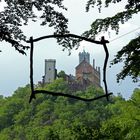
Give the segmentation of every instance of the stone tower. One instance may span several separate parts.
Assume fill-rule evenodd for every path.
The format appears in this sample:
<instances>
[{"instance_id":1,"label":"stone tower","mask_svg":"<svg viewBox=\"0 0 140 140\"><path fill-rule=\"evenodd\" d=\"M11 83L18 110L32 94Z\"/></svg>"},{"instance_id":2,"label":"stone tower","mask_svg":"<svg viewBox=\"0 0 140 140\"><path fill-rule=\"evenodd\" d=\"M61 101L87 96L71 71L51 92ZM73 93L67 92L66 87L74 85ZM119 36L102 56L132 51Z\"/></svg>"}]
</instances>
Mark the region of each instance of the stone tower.
<instances>
[{"instance_id":1,"label":"stone tower","mask_svg":"<svg viewBox=\"0 0 140 140\"><path fill-rule=\"evenodd\" d=\"M89 63L90 63L90 55L87 51L86 53L84 49L82 53L81 51L79 54L79 64L84 60Z\"/></svg>"},{"instance_id":2,"label":"stone tower","mask_svg":"<svg viewBox=\"0 0 140 140\"><path fill-rule=\"evenodd\" d=\"M54 59L45 59L45 70L44 83L49 83L53 82L56 78L56 70L55 66L56 64L56 60Z\"/></svg>"}]
</instances>

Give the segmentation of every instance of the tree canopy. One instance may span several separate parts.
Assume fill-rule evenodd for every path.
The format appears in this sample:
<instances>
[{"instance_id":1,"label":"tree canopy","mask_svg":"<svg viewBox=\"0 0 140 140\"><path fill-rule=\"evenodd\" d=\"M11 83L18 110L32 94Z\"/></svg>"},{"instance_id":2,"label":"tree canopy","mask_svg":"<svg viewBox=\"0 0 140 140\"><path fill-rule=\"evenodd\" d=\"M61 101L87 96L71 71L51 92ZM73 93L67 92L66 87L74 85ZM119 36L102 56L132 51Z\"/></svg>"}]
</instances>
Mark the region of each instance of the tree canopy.
<instances>
[{"instance_id":1,"label":"tree canopy","mask_svg":"<svg viewBox=\"0 0 140 140\"><path fill-rule=\"evenodd\" d=\"M125 23L133 17L133 15L138 14L140 11L140 1L138 0L127 0L123 11L115 14L115 15L111 17L107 17L103 19L96 19L91 25L91 29L90 29L84 33L83 34L83 35L91 38L95 38L95 36L99 33L103 31L108 31L111 27L111 30L114 30L118 35L119 31L120 25ZM115 59L112 62L112 64L116 64L120 62L124 62L124 66L122 70L118 75L117 73L117 80L119 83L119 80L124 79L127 75L132 76L133 81L137 82L139 81L140 73L140 65L139 67L140 59L140 45L139 41L140 37L136 37L136 39L134 39L131 41L118 52ZM100 0L97 1L93 0L88 0L87 2L86 9L87 13L90 9L91 8L95 8L93 7L98 6L99 10L100 13L101 11L103 4L106 8L110 6L110 4L114 4L124 2L123 0L104 0L106 1Z\"/></svg>"},{"instance_id":2,"label":"tree canopy","mask_svg":"<svg viewBox=\"0 0 140 140\"><path fill-rule=\"evenodd\" d=\"M104 140L113 139L118 139L135 140L139 139L140 135L140 129L139 125L140 121L140 108L139 104L140 100L140 89L135 89L130 99L128 100L123 99L119 93L117 96L110 96L110 100L109 102L104 98L97 100L93 102L85 102L63 97L56 97L48 95L39 94L37 99L30 104L28 102L30 91L30 87L28 84L27 86L18 88L11 97L0 97L0 136L1 140L6 140L13 139L22 140L22 139L26 140L30 139L31 140L63 140L61 139L68 140L93 140L106 139ZM69 91L68 87L65 81L61 78L48 85L44 87L47 90L59 92L60 91ZM94 87L90 87L85 91L78 91L72 94L76 94L77 96L89 98L94 96L98 96L103 93L103 89L98 89ZM36 86L40 89L42 87Z\"/></svg>"},{"instance_id":3,"label":"tree canopy","mask_svg":"<svg viewBox=\"0 0 140 140\"><path fill-rule=\"evenodd\" d=\"M133 81L136 82L139 80L140 74L140 36L130 41L129 44L128 44L121 49L123 50L121 50L117 53L116 57L112 62L112 64L116 64L120 62L123 62L124 64L124 66L122 70L117 76L117 81L119 82L120 79L124 79L127 76L132 76Z\"/></svg>"},{"instance_id":4,"label":"tree canopy","mask_svg":"<svg viewBox=\"0 0 140 140\"><path fill-rule=\"evenodd\" d=\"M127 0L126 4L124 8L124 11L117 13L115 15L111 17L107 17L103 19L96 19L91 25L91 29L90 29L84 33L87 36L95 38L95 34L96 36L99 32L106 31L111 27L111 30L115 30L118 35L120 24L124 24L126 22L130 19L131 19L133 15L139 13L140 11L140 2L139 0L135 1L137 0ZM103 5L103 3L106 8L109 7L110 4L114 4L123 2L123 0L104 0L106 1L100 0L97 1L93 0L88 0L87 2L86 9L87 13L89 11L91 7L94 8L94 6L98 6L99 10L100 13L101 11Z\"/></svg>"},{"instance_id":5,"label":"tree canopy","mask_svg":"<svg viewBox=\"0 0 140 140\"><path fill-rule=\"evenodd\" d=\"M55 10L54 6L58 7L58 9L66 10L66 8L62 5L63 0L35 0L33 1L29 0L23 1L25 0L18 0L14 1L6 0L5 1L6 6L5 6L3 11L0 11L0 40L3 41L9 42L14 48L20 52L20 53L25 54L25 50L28 49L28 46L23 45L23 42L26 42L26 37L20 27L24 25L28 25L28 23L31 19L34 22L40 19L42 20L41 25L47 25L54 28L54 34L56 33L58 34L67 33L67 25L68 21L65 17L62 12L59 12L59 10ZM38 17L35 11L36 10L42 14ZM61 39L58 41L61 42Z\"/></svg>"},{"instance_id":6,"label":"tree canopy","mask_svg":"<svg viewBox=\"0 0 140 140\"><path fill-rule=\"evenodd\" d=\"M63 11L68 9L63 5L63 0L35 0L33 1L29 0L23 1L25 0L18 0L14 1L6 0L4 1L6 5L3 11L0 11L0 41L4 41L8 42L17 50L21 53L24 54L29 47L23 43L26 42L26 37L20 27L24 25L28 25L28 22L31 21L35 22L39 20L40 19L42 20L41 25L48 25L48 27L53 27L54 29L54 34L62 34L69 33L68 28L68 19L64 16ZM103 19L97 19L91 24L91 28L83 33L82 36L89 38L94 39L97 34L103 31L107 31L109 29L114 30L118 35L120 24L123 24L133 17L133 15L138 14L140 10L140 1L138 0L127 0L123 11L115 14L115 15L111 17L107 17ZM134 47L133 46L130 50L130 45L125 46L116 56L114 60L113 64L115 64L121 61L124 56L126 60L125 62L124 60L124 67L122 71L118 76L118 82L120 80L119 79L123 79L128 75L132 76L132 77L135 81L136 77L139 77L139 68L136 64L135 58L140 59L140 56L136 54L135 57L133 57L135 53L139 53L139 44L135 42L135 41L139 39L139 37L128 44L133 43L136 47L138 51L136 52ZM85 6L87 13L92 7L93 9L96 5L99 9L99 12L101 12L103 5L106 9L107 8L112 4L122 3L125 1L121 0L96 0L98 1L92 0L87 0L87 4ZM75 44L76 46L79 41L79 40L71 38L57 38L57 42L63 46L63 47L68 49L68 50L72 49ZM127 59L127 55L131 56L131 59ZM36 13L36 11L40 13L40 17ZM131 53L126 53L131 50ZM0 3L4 3L1 0ZM130 69L130 66L134 66L132 67ZM139 61L136 62L139 63Z\"/></svg>"}]
</instances>

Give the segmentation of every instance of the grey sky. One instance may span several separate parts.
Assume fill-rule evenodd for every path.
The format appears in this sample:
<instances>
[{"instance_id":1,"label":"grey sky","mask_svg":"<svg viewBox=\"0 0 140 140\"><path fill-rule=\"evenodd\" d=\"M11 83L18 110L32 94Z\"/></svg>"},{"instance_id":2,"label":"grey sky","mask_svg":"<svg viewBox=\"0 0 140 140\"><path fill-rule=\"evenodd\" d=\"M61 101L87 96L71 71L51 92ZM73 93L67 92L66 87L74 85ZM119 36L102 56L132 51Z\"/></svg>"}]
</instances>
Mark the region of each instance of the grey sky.
<instances>
[{"instance_id":1,"label":"grey sky","mask_svg":"<svg viewBox=\"0 0 140 140\"><path fill-rule=\"evenodd\" d=\"M44 59L56 59L56 66L58 71L63 70L67 73L75 75L75 68L78 64L78 53L83 50L83 46L85 46L85 50L90 53L91 58L90 59L92 64L92 59L95 58L96 60L96 65L101 67L101 74L102 72L102 68L104 57L104 51L102 46L93 44L86 42L82 42L78 50L77 51L73 50L71 56L69 56L67 51L62 52L62 47L57 45L55 39L49 39L45 40L35 43L34 59L34 79L35 83L41 80L44 73ZM0 72L0 94L7 96L12 94L18 87L23 86L29 83L29 51L27 56L24 56L15 51L14 48L10 47L10 44L4 43L0 43L0 49L3 51L0 55L0 63L1 67ZM97 18L103 18L107 16L111 16L118 12L122 10L123 4L112 5L109 9L102 9L102 13L98 13L98 8L93 9L88 13L85 12L85 4L86 0L65 0L64 3L69 10L64 14L69 18L69 28L72 33L80 35L86 30L90 29L90 24ZM131 78L128 78L117 85L116 80L116 75L120 70L122 68L122 64L108 68L107 73L108 86L109 90L115 93L115 94L120 92L124 97L129 98L134 88L136 88L138 84L133 84ZM140 30L134 32L117 40L113 41L108 44L108 48L110 53L110 60L112 60L117 51L121 49L125 45L132 39L136 37ZM119 35L117 37L114 32L111 32L110 36L106 33L101 34L96 38L99 39L103 34L109 41L128 32L140 26L139 23L140 15L135 15L133 19L132 19L124 25L121 26ZM45 35L52 34L52 29L48 29L48 27L40 27L38 22L33 24L31 23L27 26L22 28L28 37L33 36L34 38L39 37Z\"/></svg>"}]
</instances>

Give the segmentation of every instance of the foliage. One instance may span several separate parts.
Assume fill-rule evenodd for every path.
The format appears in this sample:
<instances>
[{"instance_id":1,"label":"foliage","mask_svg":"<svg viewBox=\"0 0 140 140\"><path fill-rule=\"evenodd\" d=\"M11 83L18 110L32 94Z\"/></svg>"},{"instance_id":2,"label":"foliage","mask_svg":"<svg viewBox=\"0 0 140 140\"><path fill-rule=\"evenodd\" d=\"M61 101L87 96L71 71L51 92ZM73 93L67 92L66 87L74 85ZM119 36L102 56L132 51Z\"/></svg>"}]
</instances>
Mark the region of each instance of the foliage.
<instances>
[{"instance_id":1,"label":"foliage","mask_svg":"<svg viewBox=\"0 0 140 140\"><path fill-rule=\"evenodd\" d=\"M140 36L136 38L131 41L127 45L123 47L123 49L118 52L115 59L112 62L112 64L116 64L120 62L123 62L124 64L123 70L118 74L117 78L118 82L120 79L124 79L127 75L132 76L132 77L135 82L139 80L138 79L140 75L140 64L139 66L140 62Z\"/></svg>"},{"instance_id":2,"label":"foliage","mask_svg":"<svg viewBox=\"0 0 140 140\"><path fill-rule=\"evenodd\" d=\"M35 0L33 1L29 0L23 1L25 0L10 1L12 0L5 0L5 2L6 6L5 6L3 11L0 11L0 39L1 41L5 41L11 44L14 48L20 52L20 53L25 54L25 50L28 49L28 46L23 45L23 42L26 42L26 37L20 27L24 25L28 25L28 22L31 21L35 22L39 19L41 19L42 20L41 25L49 25L47 26L52 27L55 29L54 34L56 33L60 33L60 34L69 32L67 30L67 23L68 21L60 11L62 10L55 11L56 8L60 9L65 10L67 9L62 5L63 0ZM37 11L41 14L39 17L37 16L36 11ZM58 42L61 43L62 39L59 39ZM0 3L2 3L1 0Z\"/></svg>"},{"instance_id":3,"label":"foliage","mask_svg":"<svg viewBox=\"0 0 140 140\"><path fill-rule=\"evenodd\" d=\"M54 81L54 82L50 84L44 86L46 90L47 89L49 91L56 92L57 91L58 92L67 93L68 91L67 85L68 86L66 82L65 82L63 78L59 78L55 80Z\"/></svg>"},{"instance_id":4,"label":"foliage","mask_svg":"<svg viewBox=\"0 0 140 140\"><path fill-rule=\"evenodd\" d=\"M140 13L140 1L138 0L139 1L133 0L128 0L125 6L124 11L120 12L115 15L111 17L107 17L103 19L97 19L92 23L91 28L89 31L87 31L84 33L86 36L95 37L95 35L99 33L99 32L106 31L111 27L111 29L116 31L117 34L119 31L119 27L120 23L123 24L128 21L128 20L132 18L133 15L138 13L139 11ZM103 1L101 0L96 0L98 1L92 0L88 0L87 3L86 7L86 11L89 11L90 7L98 6L99 10L100 13L103 3ZM106 8L110 6L109 5L113 3L114 4L119 3L124 1L122 0L105 0L104 3L104 4Z\"/></svg>"},{"instance_id":5,"label":"foliage","mask_svg":"<svg viewBox=\"0 0 140 140\"><path fill-rule=\"evenodd\" d=\"M10 140L15 139L22 140L22 139L26 140L30 139L31 140L63 140L79 140L84 139L93 140L106 139L104 140L113 139L125 139L129 140L134 139L139 139L140 135L139 136L140 127L139 129L140 117L140 108L139 104L140 98L140 89L136 89L129 100L125 100L120 96L112 96L109 102L104 98L89 103L63 97L55 97L48 95L40 95L29 105L28 100L30 93L30 89L28 84L26 87L21 87L16 90L14 94L10 97L5 97L0 98L0 136L1 140ZM64 80L61 78L55 81L52 84L46 85L45 89L51 91L55 90L56 92L61 90L62 91L69 90ZM93 87L89 87L86 91L79 91L76 93L72 93L79 96L88 98L94 96L98 94L103 94L103 89L97 89Z\"/></svg>"},{"instance_id":6,"label":"foliage","mask_svg":"<svg viewBox=\"0 0 140 140\"><path fill-rule=\"evenodd\" d=\"M123 24L133 17L134 14L138 14L140 11L140 1L138 0L128 0L126 3L124 10L111 17L107 17L103 19L96 19L91 25L91 29L85 32L83 35L91 38L95 38L95 36L99 33L103 31L108 31L108 29L115 30L118 35L119 31L120 24ZM136 38L131 41L130 41L128 45L124 46L117 54L115 59L114 59L112 64L116 64L120 62L124 62L124 66L122 70L117 76L117 81L118 83L120 79L124 79L127 75L132 76L133 81L138 81L140 68L139 65L140 56L139 54L140 48L139 37ZM115 4L123 2L123 0L106 0L104 1L100 0L94 1L96 0L88 0L87 3L86 7L86 11L89 11L90 8L96 6L98 6L99 10L100 13L103 5L104 3L105 7L109 7L110 4Z\"/></svg>"},{"instance_id":7,"label":"foliage","mask_svg":"<svg viewBox=\"0 0 140 140\"><path fill-rule=\"evenodd\" d=\"M63 70L61 71L57 74L58 77L61 78L65 79L66 75L66 74Z\"/></svg>"},{"instance_id":8,"label":"foliage","mask_svg":"<svg viewBox=\"0 0 140 140\"><path fill-rule=\"evenodd\" d=\"M28 46L24 45L26 41L26 37L21 29L21 26L28 25L28 22L31 21L35 22L40 20L41 19L42 20L41 25L47 25L54 28L54 34L62 34L69 33L68 28L68 20L63 14L61 11L67 10L63 4L63 0L36 0L32 1L30 0L22 1L24 0L20 0L14 1L6 0L4 1L6 5L3 11L0 11L0 41L5 41L10 43L14 48L20 52L20 53L25 54L25 50L29 48ZM91 29L87 30L89 31L84 32L82 36L85 36L89 38L95 38L95 36L99 33L103 31L107 31L110 27L113 31L114 29L118 35L120 23L121 24L123 24L133 17L133 15L139 13L140 9L140 1L138 0L128 0L126 3L124 10L111 17L107 17L103 19L96 19L91 25ZM139 50L139 46L137 42L134 42L139 39L137 38L129 43L129 45L125 46L122 50L118 52L115 59L113 64L117 64L118 62L122 61L123 57L125 57L126 61L124 60L125 65L124 66L123 70L118 75L117 81L118 80L119 82L119 79L124 79L127 75L131 75L135 82L137 80L136 79L139 75L139 67L135 65L140 61L135 61L136 57L139 60L140 56L136 54L133 55L133 51L135 54L135 46L133 49L133 46L130 53L127 52L130 50L130 43L135 45ZM98 0L88 0L86 6L86 11L88 11L92 7L98 6L99 12L101 12L102 6L105 5L105 7L109 7L110 4L114 4L124 2L121 0L104 0L106 1ZM62 45L63 49L63 50L67 49L70 55L71 51L71 50L74 46L78 46L81 40L75 38L69 37L71 38L57 38L57 40L58 44ZM39 12L40 16L37 16L36 12ZM131 59L128 59L127 55L130 55ZM1 1L0 1L1 4L3 2Z\"/></svg>"},{"instance_id":9,"label":"foliage","mask_svg":"<svg viewBox=\"0 0 140 140\"><path fill-rule=\"evenodd\" d=\"M133 139L135 140L139 139L140 133L139 135L140 128L138 127L140 122L140 116L139 111L140 113L140 108L138 104L137 104L140 98L140 90L138 89L136 89L133 94L130 100L123 102L125 101L122 101L116 102L111 110L113 111L113 114L111 118L105 122L104 121L101 130L104 137L114 139L124 139L129 140ZM116 108L118 110L119 108L119 111L116 112ZM112 106L111 104L110 107Z\"/></svg>"}]
</instances>

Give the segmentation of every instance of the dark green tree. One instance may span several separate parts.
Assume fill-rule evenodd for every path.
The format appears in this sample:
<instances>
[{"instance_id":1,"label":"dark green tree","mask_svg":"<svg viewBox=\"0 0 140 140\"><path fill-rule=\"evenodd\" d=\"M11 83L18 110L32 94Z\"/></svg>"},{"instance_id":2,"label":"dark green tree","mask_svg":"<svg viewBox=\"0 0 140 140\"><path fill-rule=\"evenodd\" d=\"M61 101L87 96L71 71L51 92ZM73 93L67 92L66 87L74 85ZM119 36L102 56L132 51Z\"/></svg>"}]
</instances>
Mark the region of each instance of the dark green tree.
<instances>
[{"instance_id":1,"label":"dark green tree","mask_svg":"<svg viewBox=\"0 0 140 140\"><path fill-rule=\"evenodd\" d=\"M66 73L62 70L56 75L60 78L61 78L65 79L66 77Z\"/></svg>"},{"instance_id":2,"label":"dark green tree","mask_svg":"<svg viewBox=\"0 0 140 140\"><path fill-rule=\"evenodd\" d=\"M99 32L106 31L111 27L111 29L116 31L117 35L119 31L119 28L120 24L124 24L126 22L130 19L131 19L133 15L139 13L140 11L140 1L138 0L139 1L133 0L127 0L125 7L123 11L115 14L115 15L111 17L107 17L103 19L96 19L91 25L91 29L85 32L84 35L89 36L95 38L95 34L96 36ZM86 9L87 13L89 11L90 7L95 8L93 7L98 6L99 10L100 13L101 11L102 5L104 4L106 8L109 7L110 4L114 4L123 2L123 0L104 0L106 1L100 0L96 0L98 1L92 0L88 0L87 2Z\"/></svg>"},{"instance_id":3,"label":"dark green tree","mask_svg":"<svg viewBox=\"0 0 140 140\"><path fill-rule=\"evenodd\" d=\"M41 19L42 20L41 25L47 25L54 28L54 34L56 33L58 34L67 33L67 23L68 21L61 12L58 12L61 10L56 11L54 7L56 7L59 9L66 10L66 8L62 5L63 0L35 0L33 1L29 0L23 1L25 0L16 0L14 1L8 0L3 1L5 2L6 6L5 6L3 11L0 11L0 41L5 41L11 44L14 48L20 52L20 53L25 54L25 50L28 49L28 46L24 45L26 41L26 37L20 27L24 25L26 25L27 26L29 21L33 21L34 22L39 20L37 19ZM41 13L41 16L38 17L35 12L36 11L37 11ZM60 42L63 40L59 39L58 42ZM2 0L1 2L0 0L0 4L3 4Z\"/></svg>"},{"instance_id":4,"label":"dark green tree","mask_svg":"<svg viewBox=\"0 0 140 140\"><path fill-rule=\"evenodd\" d=\"M69 98L61 97L52 98L52 95L43 95L39 94L36 100L32 100L34 101L29 104L27 99L29 95L30 89L28 85L25 87L21 87L17 89L11 97L4 98L0 98L0 136L1 140L7 140L12 139L17 140L21 139L40 140L44 139L51 140L72 140L87 140L97 140L102 139L106 140L111 139L138 140L140 136L140 126L139 128L140 120L140 104L139 106L140 98L140 89L136 89L129 100L125 100L120 96L111 96L109 103L103 98L99 100L92 102L85 102L73 99L69 101ZM47 90L54 91L63 91L67 90L67 86L63 79L59 79L53 82L47 87L43 87ZM103 94L103 90L100 90L93 87L89 87L86 91L76 93L80 96L89 97L95 96L98 94Z\"/></svg>"},{"instance_id":5,"label":"dark green tree","mask_svg":"<svg viewBox=\"0 0 140 140\"><path fill-rule=\"evenodd\" d=\"M136 82L139 80L140 74L140 36L130 41L129 44L128 44L121 49L123 50L121 50L117 53L116 57L112 62L112 64L116 64L120 62L123 62L124 64L124 66L122 70L117 76L117 81L119 82L120 79L124 79L127 75L132 76L133 81Z\"/></svg>"},{"instance_id":6,"label":"dark green tree","mask_svg":"<svg viewBox=\"0 0 140 140\"><path fill-rule=\"evenodd\" d=\"M139 139L140 135L139 133L140 129L139 127L140 119L140 108L139 104L140 98L140 89L135 89L133 93L131 99L127 101L120 100L120 99L115 102L114 104L110 104L108 107L108 108L111 113L111 118L106 121L103 122L101 127L100 130L101 135L105 138L104 139L125 139L129 140L133 139L135 140Z\"/></svg>"},{"instance_id":7,"label":"dark green tree","mask_svg":"<svg viewBox=\"0 0 140 140\"><path fill-rule=\"evenodd\" d=\"M109 27L110 28L116 32L116 34L118 34L120 25L123 24L133 17L133 15L138 14L140 11L140 1L138 0L127 0L126 4L123 11L115 14L115 15L111 17L107 17L103 19L97 19L91 24L91 28L82 35L93 38L99 33L103 31L108 31ZM140 75L140 68L139 64L140 60L140 37L136 37L138 38L134 39L127 44L129 45L124 46L117 54L115 59L113 60L112 64L116 64L120 62L124 62L124 66L122 70L117 76L117 81L121 80L119 79L124 79L127 75L132 76L132 77L134 81L138 81L138 79ZM100 12L101 12L102 6L105 5L106 9L110 4L114 4L123 2L123 0L104 0L106 1L100 0L96 0L98 1L92 0L88 0L87 3L86 7L86 11L89 11L92 6L93 8L98 5L99 11Z\"/></svg>"},{"instance_id":8,"label":"dark green tree","mask_svg":"<svg viewBox=\"0 0 140 140\"><path fill-rule=\"evenodd\" d=\"M33 0L35 1L28 0L24 1L24 0L19 1L21 0L14 1L6 0L4 1L6 5L3 11L0 11L0 41L5 41L10 43L14 48L20 52L20 53L25 54L25 50L29 48L27 45L24 45L26 41L26 37L20 27L24 25L26 25L27 26L29 21L33 21L34 22L39 20L37 19L42 19L41 25L47 25L54 28L54 34L63 34L68 33L68 31L67 27L68 21L65 17L62 12L56 11L54 7L58 7L58 9L65 10L67 10L66 9L63 4L63 0ZM111 26L111 29L116 31L117 35L119 31L119 24L123 24L133 17L133 15L139 13L140 9L140 1L132 0L128 0L125 6L124 11L120 12L115 15L111 17L107 17L103 19L97 19L92 23L91 28L91 29L87 31L82 35L90 38L94 38L96 37L94 36L103 31L107 31ZM138 51L136 53L139 53L139 48L139 44L135 42L138 38L137 39L132 41L131 44L133 43L136 47L131 47L134 49L129 49L130 44L125 47L116 55L116 60L115 58L113 64L115 64L121 61L124 56L126 59L126 62L124 59L124 68L120 74L118 74L118 80L120 79L124 79L127 75L131 75L136 82L136 77L139 77L139 68L140 67L136 66L135 60L136 58L140 59L140 56L136 54L137 55L133 54L133 52L135 53L135 49L137 49ZM100 12L103 5L104 3L105 7L107 7L111 4L121 3L123 1L121 0L106 0L104 1L100 0L94 1L96 0L88 0L86 6L86 11L89 11L90 7L98 6ZM68 39L57 38L58 43L62 45L70 50L73 47L70 45L76 45L75 41L72 41L72 38ZM35 12L36 10L42 14L38 17ZM131 59L127 59L128 57L127 55L131 56L132 55ZM0 1L1 4L3 2L1 1ZM130 51L130 53L126 52Z\"/></svg>"}]
</instances>

